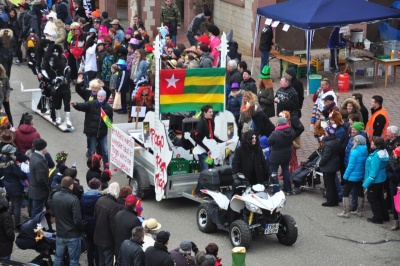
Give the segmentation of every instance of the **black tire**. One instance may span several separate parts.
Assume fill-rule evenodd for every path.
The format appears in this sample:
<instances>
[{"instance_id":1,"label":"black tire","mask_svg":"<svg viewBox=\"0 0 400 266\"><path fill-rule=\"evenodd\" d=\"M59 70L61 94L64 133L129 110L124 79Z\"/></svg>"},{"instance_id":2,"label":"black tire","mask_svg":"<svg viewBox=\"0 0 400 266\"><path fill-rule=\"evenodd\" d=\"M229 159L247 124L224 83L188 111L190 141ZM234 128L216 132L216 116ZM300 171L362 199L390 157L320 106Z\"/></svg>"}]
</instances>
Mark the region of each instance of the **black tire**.
<instances>
[{"instance_id":1,"label":"black tire","mask_svg":"<svg viewBox=\"0 0 400 266\"><path fill-rule=\"evenodd\" d=\"M295 220L289 215L282 215L279 226L279 230L277 236L278 239L280 243L284 245L289 246L293 245L297 240L298 234L298 229Z\"/></svg>"},{"instance_id":2,"label":"black tire","mask_svg":"<svg viewBox=\"0 0 400 266\"><path fill-rule=\"evenodd\" d=\"M133 191L132 192L133 194L140 198L144 198L147 193L151 188L149 177L147 172L144 167L143 167L139 165L135 165L134 167L134 171L133 176L129 181L129 185L132 186Z\"/></svg>"},{"instance_id":3,"label":"black tire","mask_svg":"<svg viewBox=\"0 0 400 266\"><path fill-rule=\"evenodd\" d=\"M236 220L231 224L229 232L230 239L232 246L237 247L245 247L247 251L250 248L252 240L252 234L250 229L247 223L242 220Z\"/></svg>"},{"instance_id":4,"label":"black tire","mask_svg":"<svg viewBox=\"0 0 400 266\"><path fill-rule=\"evenodd\" d=\"M217 231L217 225L213 222L211 218L212 212L216 210L217 206L215 204L207 203L203 203L198 207L196 219L197 221L197 225L200 231L204 233L212 233L216 231Z\"/></svg>"}]
</instances>

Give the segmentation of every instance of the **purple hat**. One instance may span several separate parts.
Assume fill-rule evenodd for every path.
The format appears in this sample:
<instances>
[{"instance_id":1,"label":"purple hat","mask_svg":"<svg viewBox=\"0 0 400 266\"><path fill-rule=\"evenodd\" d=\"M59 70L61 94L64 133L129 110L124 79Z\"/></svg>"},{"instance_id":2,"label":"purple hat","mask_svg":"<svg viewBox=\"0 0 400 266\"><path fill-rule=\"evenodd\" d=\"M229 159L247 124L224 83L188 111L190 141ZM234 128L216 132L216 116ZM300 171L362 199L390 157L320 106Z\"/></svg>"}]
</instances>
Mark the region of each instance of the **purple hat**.
<instances>
[{"instance_id":1,"label":"purple hat","mask_svg":"<svg viewBox=\"0 0 400 266\"><path fill-rule=\"evenodd\" d=\"M131 28L127 28L129 29L125 30L125 36L127 34L132 35L133 34L133 30Z\"/></svg>"},{"instance_id":2,"label":"purple hat","mask_svg":"<svg viewBox=\"0 0 400 266\"><path fill-rule=\"evenodd\" d=\"M337 124L332 124L334 125L329 125L325 128L325 132L326 132L330 135L335 135L337 126L335 125Z\"/></svg>"},{"instance_id":3,"label":"purple hat","mask_svg":"<svg viewBox=\"0 0 400 266\"><path fill-rule=\"evenodd\" d=\"M239 89L240 88L239 83L235 82L233 82L231 86L231 89Z\"/></svg>"}]
</instances>

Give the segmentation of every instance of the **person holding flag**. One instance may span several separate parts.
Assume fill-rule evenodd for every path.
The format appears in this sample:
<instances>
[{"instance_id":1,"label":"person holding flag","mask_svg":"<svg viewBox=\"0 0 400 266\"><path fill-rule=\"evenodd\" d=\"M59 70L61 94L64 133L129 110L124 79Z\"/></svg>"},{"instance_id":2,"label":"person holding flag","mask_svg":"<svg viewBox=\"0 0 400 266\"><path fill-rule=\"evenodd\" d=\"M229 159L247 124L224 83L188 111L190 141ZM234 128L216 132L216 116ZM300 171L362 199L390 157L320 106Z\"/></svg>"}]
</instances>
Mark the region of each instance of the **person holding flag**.
<instances>
[{"instance_id":1,"label":"person holding flag","mask_svg":"<svg viewBox=\"0 0 400 266\"><path fill-rule=\"evenodd\" d=\"M102 155L103 161L105 168L107 168L109 159L108 158L107 140L108 128L112 128L113 111L111 106L107 103L106 98L106 93L103 89L97 92L97 100L90 101L82 103L71 102L70 104L77 110L80 111L85 112L84 132L89 140L89 150L87 154L89 157L95 153L98 143L100 144L102 151Z\"/></svg>"}]
</instances>

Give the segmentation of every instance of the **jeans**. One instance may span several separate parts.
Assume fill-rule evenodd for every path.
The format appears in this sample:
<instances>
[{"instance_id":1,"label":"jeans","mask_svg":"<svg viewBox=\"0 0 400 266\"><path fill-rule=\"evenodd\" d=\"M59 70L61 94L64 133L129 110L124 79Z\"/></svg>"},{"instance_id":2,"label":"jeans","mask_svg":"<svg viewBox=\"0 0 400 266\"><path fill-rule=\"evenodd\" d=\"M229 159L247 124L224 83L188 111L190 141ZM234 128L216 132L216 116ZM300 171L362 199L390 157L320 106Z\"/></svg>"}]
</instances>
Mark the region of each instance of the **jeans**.
<instances>
[{"instance_id":1,"label":"jeans","mask_svg":"<svg viewBox=\"0 0 400 266\"><path fill-rule=\"evenodd\" d=\"M261 51L261 61L260 72L262 71L264 66L269 64L270 51Z\"/></svg>"},{"instance_id":2,"label":"jeans","mask_svg":"<svg viewBox=\"0 0 400 266\"><path fill-rule=\"evenodd\" d=\"M21 208L22 200L22 196L10 196L11 202L9 210L8 210L10 214L14 216L14 224L16 228L21 222L21 218L20 220L21 214Z\"/></svg>"},{"instance_id":3,"label":"jeans","mask_svg":"<svg viewBox=\"0 0 400 266\"><path fill-rule=\"evenodd\" d=\"M106 136L99 138L98 138L95 136L88 136L89 140L89 157L91 157L96 151L96 147L98 144L99 143L101 145L102 153L103 164L105 167L109 160L108 157L107 138L107 134Z\"/></svg>"},{"instance_id":4,"label":"jeans","mask_svg":"<svg viewBox=\"0 0 400 266\"><path fill-rule=\"evenodd\" d=\"M5 260L3 261L7 261L11 259L11 255L6 256L0 257L0 259Z\"/></svg>"},{"instance_id":5,"label":"jeans","mask_svg":"<svg viewBox=\"0 0 400 266\"><path fill-rule=\"evenodd\" d=\"M290 174L289 171L289 163L281 164L275 164L270 162L270 169L271 173L277 173L278 171L279 166L281 166L283 177L283 191L288 193L291 192ZM273 191L276 192L276 188L274 187Z\"/></svg>"},{"instance_id":6,"label":"jeans","mask_svg":"<svg viewBox=\"0 0 400 266\"><path fill-rule=\"evenodd\" d=\"M194 46L197 47L197 41L194 37L194 34L191 32L187 32L187 34L186 35L190 44L190 46ZM176 46L176 43L175 44Z\"/></svg>"},{"instance_id":7,"label":"jeans","mask_svg":"<svg viewBox=\"0 0 400 266\"><path fill-rule=\"evenodd\" d=\"M206 154L208 153L203 153L198 155L199 159L200 167L200 171L208 170L209 168L209 163L208 165L205 161L208 155ZM200 190L204 188L200 183L199 180L195 189L195 194L199 195L200 194Z\"/></svg>"},{"instance_id":8,"label":"jeans","mask_svg":"<svg viewBox=\"0 0 400 266\"><path fill-rule=\"evenodd\" d=\"M81 239L80 237L74 238L66 238L56 237L56 250L54 260L54 266L59 266L63 265L63 260L65 255L65 251L68 247L69 258L70 262L69 265L72 266L78 266L79 264L79 260L81 252Z\"/></svg>"},{"instance_id":9,"label":"jeans","mask_svg":"<svg viewBox=\"0 0 400 266\"><path fill-rule=\"evenodd\" d=\"M352 197L350 207L351 210L357 210L358 206L358 195L357 191L354 186L351 190L351 195ZM364 197L364 193L363 196L361 197ZM363 191L362 192L363 194Z\"/></svg>"},{"instance_id":10,"label":"jeans","mask_svg":"<svg viewBox=\"0 0 400 266\"><path fill-rule=\"evenodd\" d=\"M99 266L113 266L114 258L114 249L112 248L98 247L99 251Z\"/></svg>"},{"instance_id":11,"label":"jeans","mask_svg":"<svg viewBox=\"0 0 400 266\"><path fill-rule=\"evenodd\" d=\"M46 200L45 199L41 200L38 200L32 199L32 211L31 218L33 218L38 214L42 212L44 208Z\"/></svg>"}]
</instances>

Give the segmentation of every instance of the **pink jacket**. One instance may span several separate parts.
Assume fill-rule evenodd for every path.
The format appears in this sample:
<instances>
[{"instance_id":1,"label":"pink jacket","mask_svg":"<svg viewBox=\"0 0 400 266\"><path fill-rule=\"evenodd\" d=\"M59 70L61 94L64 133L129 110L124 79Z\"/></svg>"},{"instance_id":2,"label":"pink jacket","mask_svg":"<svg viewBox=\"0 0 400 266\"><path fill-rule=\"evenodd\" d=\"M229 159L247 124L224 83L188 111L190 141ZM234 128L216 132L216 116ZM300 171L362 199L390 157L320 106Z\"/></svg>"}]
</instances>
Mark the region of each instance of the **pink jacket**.
<instances>
[{"instance_id":1,"label":"pink jacket","mask_svg":"<svg viewBox=\"0 0 400 266\"><path fill-rule=\"evenodd\" d=\"M214 59L213 63L213 67L216 67L218 62L219 54L219 52L215 49L221 44L221 40L216 36L212 37L211 36L210 43L210 48L211 52L210 52Z\"/></svg>"}]
</instances>

